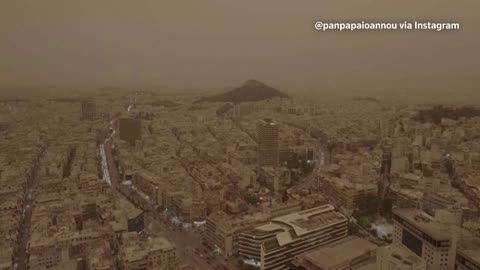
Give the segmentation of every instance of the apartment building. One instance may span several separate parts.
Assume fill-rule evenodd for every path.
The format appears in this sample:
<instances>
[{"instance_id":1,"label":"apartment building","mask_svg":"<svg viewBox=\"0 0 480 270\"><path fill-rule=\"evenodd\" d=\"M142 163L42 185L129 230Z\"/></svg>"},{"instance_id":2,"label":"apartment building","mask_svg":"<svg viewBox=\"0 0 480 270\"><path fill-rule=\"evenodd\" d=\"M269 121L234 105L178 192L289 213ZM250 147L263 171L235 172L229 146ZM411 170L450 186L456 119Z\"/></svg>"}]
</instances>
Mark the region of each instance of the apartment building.
<instances>
[{"instance_id":1,"label":"apartment building","mask_svg":"<svg viewBox=\"0 0 480 270\"><path fill-rule=\"evenodd\" d=\"M132 178L132 183L134 187L144 194L148 196L148 198L154 205L158 205L162 200L161 196L161 192L159 192L159 188L156 184L156 179L151 175L143 171L138 173L137 174L136 172Z\"/></svg>"},{"instance_id":2,"label":"apartment building","mask_svg":"<svg viewBox=\"0 0 480 270\"><path fill-rule=\"evenodd\" d=\"M123 234L124 244L121 249L120 257L121 259L122 269L127 270L147 270L160 269L171 270L178 269L178 259L175 248L169 241L163 238L151 238L147 240L141 240L139 241L137 233L133 232Z\"/></svg>"},{"instance_id":3,"label":"apartment building","mask_svg":"<svg viewBox=\"0 0 480 270\"><path fill-rule=\"evenodd\" d=\"M416 208L421 206L421 201L424 195L424 192L416 189L406 188L402 188L398 186L389 186L389 192L388 196L392 201L394 206L401 208Z\"/></svg>"},{"instance_id":4,"label":"apartment building","mask_svg":"<svg viewBox=\"0 0 480 270\"><path fill-rule=\"evenodd\" d=\"M230 256L236 252L238 247L238 238L241 232L251 229L260 224L267 222L270 217L270 215L261 212L251 215L246 215L241 217L233 218L222 211L218 211L208 216L206 224L205 241L210 247L218 250L226 257Z\"/></svg>"},{"instance_id":5,"label":"apartment building","mask_svg":"<svg viewBox=\"0 0 480 270\"><path fill-rule=\"evenodd\" d=\"M142 137L142 126L141 121L140 119L122 118L123 119L119 119L119 133L120 139L121 139L131 144L131 145L135 145L136 141L141 139Z\"/></svg>"},{"instance_id":6,"label":"apartment building","mask_svg":"<svg viewBox=\"0 0 480 270\"><path fill-rule=\"evenodd\" d=\"M346 179L333 177L334 178L326 178L323 183L324 193L328 195L335 204L344 208L348 211L353 211L359 204L362 198L369 194L373 195L377 195L377 187L375 184L365 183L355 183L351 181Z\"/></svg>"},{"instance_id":7,"label":"apartment building","mask_svg":"<svg viewBox=\"0 0 480 270\"><path fill-rule=\"evenodd\" d=\"M195 221L204 221L206 217L207 207L206 203L202 200L196 200L184 195L182 196L177 196L172 198L171 205L167 208L173 211L177 216L181 220L184 222L191 223Z\"/></svg>"},{"instance_id":8,"label":"apartment building","mask_svg":"<svg viewBox=\"0 0 480 270\"><path fill-rule=\"evenodd\" d=\"M331 205L327 204L318 207L274 218L268 223L264 225L258 226L253 229L241 233L239 239L239 254L243 257L255 261L260 264L261 270L280 269L288 269L288 264L298 255L318 247L340 240L348 236L348 219Z\"/></svg>"},{"instance_id":9,"label":"apartment building","mask_svg":"<svg viewBox=\"0 0 480 270\"><path fill-rule=\"evenodd\" d=\"M421 210L413 208L393 209L394 229L393 239L394 243L400 243L417 255L425 260L427 264L427 269L432 270L449 270L454 269L456 253L457 238L452 226L448 226L436 221L430 216Z\"/></svg>"},{"instance_id":10,"label":"apartment building","mask_svg":"<svg viewBox=\"0 0 480 270\"><path fill-rule=\"evenodd\" d=\"M115 270L116 268L114 264L114 258L111 253L110 245L108 241L104 241L104 242L97 246L89 249L85 257L85 265L86 270Z\"/></svg>"}]
</instances>

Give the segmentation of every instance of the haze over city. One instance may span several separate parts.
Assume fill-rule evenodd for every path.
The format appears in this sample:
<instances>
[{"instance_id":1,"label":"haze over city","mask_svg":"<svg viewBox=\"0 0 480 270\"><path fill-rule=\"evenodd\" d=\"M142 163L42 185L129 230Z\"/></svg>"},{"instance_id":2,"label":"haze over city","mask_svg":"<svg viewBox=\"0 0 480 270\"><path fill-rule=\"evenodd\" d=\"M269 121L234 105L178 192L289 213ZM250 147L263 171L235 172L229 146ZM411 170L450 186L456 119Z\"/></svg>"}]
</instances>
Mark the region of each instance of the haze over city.
<instances>
[{"instance_id":1,"label":"haze over city","mask_svg":"<svg viewBox=\"0 0 480 270\"><path fill-rule=\"evenodd\" d=\"M0 6L0 237L0 270L480 270L480 134L479 1L414 0L230 1L225 0L185 1L118 1L3 0ZM390 29L384 26L412 22L415 29Z\"/></svg>"},{"instance_id":2,"label":"haze over city","mask_svg":"<svg viewBox=\"0 0 480 270\"><path fill-rule=\"evenodd\" d=\"M473 83L478 83L480 22L476 12L480 7L479 1L467 0L460 3L443 0L413 1L379 1L371 0L349 1L304 1L300 3L289 1L170 1L87 1L69 2L53 0L43 1L19 1L8 0L1 3L0 20L1 45L0 85L9 86L149 86L196 89L218 89L239 84L249 78L256 78L293 92L350 89L354 91L410 88L431 90L437 88L471 89ZM461 23L461 30L454 32L393 32L319 33L314 30L313 24L318 18L334 21L397 21L412 20L449 21Z\"/></svg>"}]
</instances>

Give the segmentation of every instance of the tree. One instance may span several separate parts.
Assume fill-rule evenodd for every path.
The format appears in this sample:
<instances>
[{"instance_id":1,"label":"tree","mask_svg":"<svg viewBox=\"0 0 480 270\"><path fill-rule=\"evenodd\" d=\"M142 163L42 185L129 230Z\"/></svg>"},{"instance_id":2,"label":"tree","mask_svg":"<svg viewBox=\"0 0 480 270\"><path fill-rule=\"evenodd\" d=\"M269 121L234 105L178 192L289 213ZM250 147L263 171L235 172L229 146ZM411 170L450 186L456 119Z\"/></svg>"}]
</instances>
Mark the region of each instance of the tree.
<instances>
[{"instance_id":1,"label":"tree","mask_svg":"<svg viewBox=\"0 0 480 270\"><path fill-rule=\"evenodd\" d=\"M358 225L352 222L350 222L348 227L349 233L349 235L353 235L358 233L359 229Z\"/></svg>"},{"instance_id":2,"label":"tree","mask_svg":"<svg viewBox=\"0 0 480 270\"><path fill-rule=\"evenodd\" d=\"M370 226L370 222L368 218L369 217L363 216L358 219L358 225L362 226L360 227L369 228Z\"/></svg>"},{"instance_id":3,"label":"tree","mask_svg":"<svg viewBox=\"0 0 480 270\"><path fill-rule=\"evenodd\" d=\"M359 203L359 210L361 215L368 215L368 216L376 214L378 210L379 204L379 199L376 195L372 194L368 194L362 198Z\"/></svg>"},{"instance_id":4,"label":"tree","mask_svg":"<svg viewBox=\"0 0 480 270\"><path fill-rule=\"evenodd\" d=\"M392 214L393 201L391 199L387 198L386 198L382 200L380 214L385 217L390 218Z\"/></svg>"},{"instance_id":5,"label":"tree","mask_svg":"<svg viewBox=\"0 0 480 270\"><path fill-rule=\"evenodd\" d=\"M256 205L257 204L259 200L258 197L252 194L248 194L245 196L245 200L249 203L253 205Z\"/></svg>"}]
</instances>

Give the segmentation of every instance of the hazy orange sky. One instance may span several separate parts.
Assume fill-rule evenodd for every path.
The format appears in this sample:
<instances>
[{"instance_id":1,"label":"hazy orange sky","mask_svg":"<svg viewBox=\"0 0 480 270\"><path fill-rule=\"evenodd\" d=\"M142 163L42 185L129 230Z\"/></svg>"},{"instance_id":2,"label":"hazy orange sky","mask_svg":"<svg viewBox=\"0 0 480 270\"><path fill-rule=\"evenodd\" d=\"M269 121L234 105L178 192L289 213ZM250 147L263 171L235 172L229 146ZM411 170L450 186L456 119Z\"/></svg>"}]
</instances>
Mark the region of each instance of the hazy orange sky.
<instances>
[{"instance_id":1,"label":"hazy orange sky","mask_svg":"<svg viewBox=\"0 0 480 270\"><path fill-rule=\"evenodd\" d=\"M419 80L429 86L445 80L477 82L480 75L480 15L480 1L476 0L405 0L300 0L245 0L239 1L217 0L167 1L155 0L83 0L79 1L57 0L2 0L0 4L0 85L33 85L56 84L100 86L113 85L158 85L176 87L203 88L236 85L249 78L255 78L276 86L295 88L313 88L326 85L343 87L372 86L384 81L402 84ZM332 21L401 21L423 20L457 22L463 24L460 32L336 32L322 33L314 31L313 24L318 19Z\"/></svg>"}]
</instances>

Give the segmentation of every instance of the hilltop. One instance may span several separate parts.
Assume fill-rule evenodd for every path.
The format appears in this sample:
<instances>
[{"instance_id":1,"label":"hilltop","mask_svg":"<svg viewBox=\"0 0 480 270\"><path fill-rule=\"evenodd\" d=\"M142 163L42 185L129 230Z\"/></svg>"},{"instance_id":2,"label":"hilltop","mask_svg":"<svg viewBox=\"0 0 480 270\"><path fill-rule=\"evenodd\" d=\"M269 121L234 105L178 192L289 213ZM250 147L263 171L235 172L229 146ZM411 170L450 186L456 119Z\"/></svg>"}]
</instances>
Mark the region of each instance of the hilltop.
<instances>
[{"instance_id":1,"label":"hilltop","mask_svg":"<svg viewBox=\"0 0 480 270\"><path fill-rule=\"evenodd\" d=\"M195 102L232 102L236 103L241 102L249 102L258 101L275 98L289 98L289 96L284 93L261 82L256 80L247 80L242 86L238 87L226 92L211 96L201 98Z\"/></svg>"}]
</instances>

